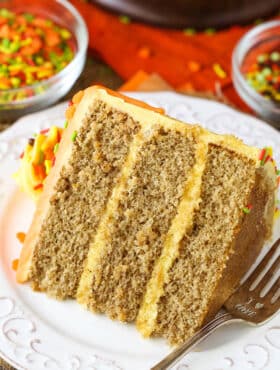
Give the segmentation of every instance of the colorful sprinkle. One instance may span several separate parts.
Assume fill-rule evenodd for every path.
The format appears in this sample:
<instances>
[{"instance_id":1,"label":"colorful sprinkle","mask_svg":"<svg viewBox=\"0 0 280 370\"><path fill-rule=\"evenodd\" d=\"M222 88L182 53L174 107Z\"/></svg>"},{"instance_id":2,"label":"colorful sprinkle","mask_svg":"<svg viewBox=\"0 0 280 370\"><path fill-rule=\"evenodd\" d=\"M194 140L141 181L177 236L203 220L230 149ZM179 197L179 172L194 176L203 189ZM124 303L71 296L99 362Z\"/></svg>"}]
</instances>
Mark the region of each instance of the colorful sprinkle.
<instances>
[{"instance_id":1,"label":"colorful sprinkle","mask_svg":"<svg viewBox=\"0 0 280 370\"><path fill-rule=\"evenodd\" d=\"M138 56L143 59L146 59L150 57L151 55L151 49L147 47L143 47L139 49L138 52Z\"/></svg>"},{"instance_id":2,"label":"colorful sprinkle","mask_svg":"<svg viewBox=\"0 0 280 370\"><path fill-rule=\"evenodd\" d=\"M280 200L278 199L277 198L275 205L274 219L276 220L277 219L280 217Z\"/></svg>"},{"instance_id":3,"label":"colorful sprinkle","mask_svg":"<svg viewBox=\"0 0 280 370\"><path fill-rule=\"evenodd\" d=\"M246 80L251 87L258 93L262 95L266 99L271 100L277 103L280 103L280 50L276 50L274 49L269 52L260 54L256 56L254 60L249 65L245 67L244 75Z\"/></svg>"},{"instance_id":4,"label":"colorful sprinkle","mask_svg":"<svg viewBox=\"0 0 280 370\"><path fill-rule=\"evenodd\" d=\"M267 155L266 160L265 158L265 163L266 163L270 160L272 159L270 155Z\"/></svg>"},{"instance_id":5,"label":"colorful sprinkle","mask_svg":"<svg viewBox=\"0 0 280 370\"><path fill-rule=\"evenodd\" d=\"M259 18L260 19L256 19L254 22L255 25L259 25L259 24L263 23L263 19Z\"/></svg>"},{"instance_id":6,"label":"colorful sprinkle","mask_svg":"<svg viewBox=\"0 0 280 370\"><path fill-rule=\"evenodd\" d=\"M71 140L74 142L76 140L77 136L77 131L74 131L71 136Z\"/></svg>"},{"instance_id":7,"label":"colorful sprinkle","mask_svg":"<svg viewBox=\"0 0 280 370\"><path fill-rule=\"evenodd\" d=\"M43 130L33 138L29 139L20 162L20 167L14 177L20 186L28 193L36 199L43 189L44 180L54 165L56 152L63 133L63 129L52 125L52 128ZM22 179L26 179L23 182Z\"/></svg>"},{"instance_id":8,"label":"colorful sprinkle","mask_svg":"<svg viewBox=\"0 0 280 370\"><path fill-rule=\"evenodd\" d=\"M204 32L205 34L210 36L215 34L216 32L217 31L213 28L208 28L204 30Z\"/></svg>"},{"instance_id":9,"label":"colorful sprinkle","mask_svg":"<svg viewBox=\"0 0 280 370\"><path fill-rule=\"evenodd\" d=\"M119 17L119 21L124 24L129 24L131 23L131 19L127 16L126 15L122 15L120 16Z\"/></svg>"},{"instance_id":10,"label":"colorful sprinkle","mask_svg":"<svg viewBox=\"0 0 280 370\"><path fill-rule=\"evenodd\" d=\"M260 165L262 166L269 161L272 161L272 163L274 162L273 157L272 159L273 153L273 149L270 147L266 147L261 150L259 155Z\"/></svg>"},{"instance_id":11,"label":"colorful sprinkle","mask_svg":"<svg viewBox=\"0 0 280 370\"><path fill-rule=\"evenodd\" d=\"M43 188L43 184L41 183L36 185L32 188L35 190L38 190Z\"/></svg>"},{"instance_id":12,"label":"colorful sprinkle","mask_svg":"<svg viewBox=\"0 0 280 370\"><path fill-rule=\"evenodd\" d=\"M13 271L17 271L19 262L19 259L14 259L12 262L12 267Z\"/></svg>"},{"instance_id":13,"label":"colorful sprinkle","mask_svg":"<svg viewBox=\"0 0 280 370\"><path fill-rule=\"evenodd\" d=\"M16 236L18 240L21 244L24 243L26 235L24 232L20 232L16 233Z\"/></svg>"},{"instance_id":14,"label":"colorful sprinkle","mask_svg":"<svg viewBox=\"0 0 280 370\"><path fill-rule=\"evenodd\" d=\"M43 135L49 132L49 128L45 129L44 129L40 131L40 134L44 134Z\"/></svg>"},{"instance_id":15,"label":"colorful sprinkle","mask_svg":"<svg viewBox=\"0 0 280 370\"><path fill-rule=\"evenodd\" d=\"M250 210L254 207L250 204L248 205L241 210L246 214L248 214L252 211Z\"/></svg>"},{"instance_id":16,"label":"colorful sprinkle","mask_svg":"<svg viewBox=\"0 0 280 370\"><path fill-rule=\"evenodd\" d=\"M227 77L227 74L218 63L214 63L213 65L213 69L215 73L219 78L223 79Z\"/></svg>"},{"instance_id":17,"label":"colorful sprinkle","mask_svg":"<svg viewBox=\"0 0 280 370\"><path fill-rule=\"evenodd\" d=\"M200 64L194 61L189 61L188 63L188 67L191 72L198 72L200 70L201 66Z\"/></svg>"},{"instance_id":18,"label":"colorful sprinkle","mask_svg":"<svg viewBox=\"0 0 280 370\"><path fill-rule=\"evenodd\" d=\"M46 175L48 175L52 167L52 161L50 160L45 160L44 163L45 167Z\"/></svg>"},{"instance_id":19,"label":"colorful sprinkle","mask_svg":"<svg viewBox=\"0 0 280 370\"><path fill-rule=\"evenodd\" d=\"M28 144L31 146L33 146L35 142L35 139L33 138L29 138L28 140Z\"/></svg>"},{"instance_id":20,"label":"colorful sprinkle","mask_svg":"<svg viewBox=\"0 0 280 370\"><path fill-rule=\"evenodd\" d=\"M54 152L56 154L59 148L59 143L56 143L54 147L53 153Z\"/></svg>"},{"instance_id":21,"label":"colorful sprinkle","mask_svg":"<svg viewBox=\"0 0 280 370\"><path fill-rule=\"evenodd\" d=\"M64 128L67 128L68 126L68 121L65 121L64 124Z\"/></svg>"},{"instance_id":22,"label":"colorful sprinkle","mask_svg":"<svg viewBox=\"0 0 280 370\"><path fill-rule=\"evenodd\" d=\"M195 35L196 34L196 30L192 28L187 28L183 30L184 35L189 36Z\"/></svg>"},{"instance_id":23,"label":"colorful sprinkle","mask_svg":"<svg viewBox=\"0 0 280 370\"><path fill-rule=\"evenodd\" d=\"M264 147L260 152L259 156L259 160L262 161L265 155L266 151L266 150Z\"/></svg>"},{"instance_id":24,"label":"colorful sprinkle","mask_svg":"<svg viewBox=\"0 0 280 370\"><path fill-rule=\"evenodd\" d=\"M21 100L43 92L45 88L42 86L32 89L27 87L51 77L59 72L69 64L74 57L75 51L75 41L73 36L70 31L62 27L50 20L42 16L35 14L20 12L12 12L4 8L0 8L0 15L1 19L0 26L0 103L6 103L10 101ZM5 91L10 89L25 88L20 91Z\"/></svg>"}]
</instances>

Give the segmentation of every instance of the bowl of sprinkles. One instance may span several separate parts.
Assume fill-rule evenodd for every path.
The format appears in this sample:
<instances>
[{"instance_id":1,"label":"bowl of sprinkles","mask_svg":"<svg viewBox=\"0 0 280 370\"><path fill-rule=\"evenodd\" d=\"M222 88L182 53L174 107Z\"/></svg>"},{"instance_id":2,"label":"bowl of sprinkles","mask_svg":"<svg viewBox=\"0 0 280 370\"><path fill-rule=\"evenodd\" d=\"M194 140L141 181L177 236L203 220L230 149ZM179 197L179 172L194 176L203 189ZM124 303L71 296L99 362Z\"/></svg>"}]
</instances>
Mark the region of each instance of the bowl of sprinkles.
<instances>
[{"instance_id":1,"label":"bowl of sprinkles","mask_svg":"<svg viewBox=\"0 0 280 370\"><path fill-rule=\"evenodd\" d=\"M46 0L40 1L24 0L5 0L0 2L0 117L15 118L23 114L38 110L55 102L68 92L83 70L88 43L87 29L82 18L75 8L66 0Z\"/></svg>"},{"instance_id":2,"label":"bowl of sprinkles","mask_svg":"<svg viewBox=\"0 0 280 370\"><path fill-rule=\"evenodd\" d=\"M236 90L246 103L257 113L264 118L270 121L275 127L280 128L280 21L266 22L254 28L245 35L240 41L234 51L232 60L233 72L233 80Z\"/></svg>"}]
</instances>

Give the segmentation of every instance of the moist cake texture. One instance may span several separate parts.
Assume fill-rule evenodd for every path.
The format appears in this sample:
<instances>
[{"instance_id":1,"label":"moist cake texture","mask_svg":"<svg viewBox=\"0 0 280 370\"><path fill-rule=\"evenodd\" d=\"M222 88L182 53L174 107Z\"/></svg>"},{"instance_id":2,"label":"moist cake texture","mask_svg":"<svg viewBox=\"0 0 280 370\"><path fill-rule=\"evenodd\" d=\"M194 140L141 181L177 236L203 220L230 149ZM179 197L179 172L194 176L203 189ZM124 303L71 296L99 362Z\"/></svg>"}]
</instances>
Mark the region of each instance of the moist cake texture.
<instances>
[{"instance_id":1,"label":"moist cake texture","mask_svg":"<svg viewBox=\"0 0 280 370\"><path fill-rule=\"evenodd\" d=\"M273 224L276 183L275 164L270 160L260 160L260 150L247 146L232 136L214 134L196 125L188 125L165 116L162 111L103 88L92 87L75 96L66 114L69 123L59 148L56 163L48 177L21 254L17 276L19 282L31 281L34 288L61 299L71 297L92 311L105 314L114 319L127 322L136 321L137 327L144 337L163 336L172 344L179 344L188 338L214 315L232 293L244 274L254 261L266 239L270 236Z\"/></svg>"},{"instance_id":2,"label":"moist cake texture","mask_svg":"<svg viewBox=\"0 0 280 370\"><path fill-rule=\"evenodd\" d=\"M92 272L88 307L94 311L105 312L112 318L124 321L131 321L135 320L142 298L145 287L153 269L154 263L160 255L164 241L172 220L176 214L177 208L184 190L184 185L194 161L195 138L185 129L185 135L181 132L155 127L143 133L143 140L128 167L129 174L119 189L115 199L114 207L105 212L105 228L100 227L95 237L95 244L104 241L97 261L88 261L88 266L97 265ZM90 247L94 250L97 248L94 244Z\"/></svg>"},{"instance_id":3,"label":"moist cake texture","mask_svg":"<svg viewBox=\"0 0 280 370\"><path fill-rule=\"evenodd\" d=\"M91 236L95 231L102 213L116 181L120 169L127 154L129 146L133 136L139 129L139 124L131 119L128 115L111 109L100 101L96 101L89 108L77 132L77 136L71 146L68 162L62 165L52 194L48 200L48 208L40 228L40 232L34 241L34 253L32 259L32 266L29 273L35 289L45 291L49 294L61 299L69 297L75 297L77 288L87 254ZM35 215L34 222L39 222ZM37 211L41 209L40 202ZM30 243L28 236L26 243ZM103 117L107 117L106 122Z\"/></svg>"},{"instance_id":4,"label":"moist cake texture","mask_svg":"<svg viewBox=\"0 0 280 370\"><path fill-rule=\"evenodd\" d=\"M166 336L171 342L177 343L182 338L187 338L194 333L195 329L201 325L203 318L202 313L207 311L207 305L220 278L231 250L231 244L240 222L240 210L247 201L255 179L255 167L253 161L240 156L233 156L231 151L218 146L210 144L205 168L202 179L200 206L194 216L192 229L184 235L179 247L179 253L168 273L168 278L164 285L164 292L158 303L158 312L155 333ZM232 191L233 187L237 190Z\"/></svg>"}]
</instances>

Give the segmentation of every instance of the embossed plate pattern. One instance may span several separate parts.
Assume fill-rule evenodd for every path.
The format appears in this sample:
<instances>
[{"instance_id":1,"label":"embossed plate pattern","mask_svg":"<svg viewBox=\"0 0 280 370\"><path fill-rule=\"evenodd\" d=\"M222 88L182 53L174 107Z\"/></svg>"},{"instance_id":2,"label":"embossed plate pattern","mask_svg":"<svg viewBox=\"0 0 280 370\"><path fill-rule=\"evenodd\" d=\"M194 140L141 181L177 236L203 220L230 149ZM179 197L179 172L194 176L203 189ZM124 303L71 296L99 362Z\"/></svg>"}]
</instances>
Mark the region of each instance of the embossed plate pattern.
<instances>
[{"instance_id":1,"label":"embossed plate pattern","mask_svg":"<svg viewBox=\"0 0 280 370\"><path fill-rule=\"evenodd\" d=\"M143 370L148 369L171 350L160 340L143 340L132 326L116 323L102 316L91 314L72 301L58 302L47 297L43 294L32 292L28 286L20 286L15 283L14 273L11 269L11 261L19 256L20 246L15 236L16 232L26 230L31 220L34 207L32 201L18 191L11 177L18 165L18 158L28 138L34 133L53 124L62 125L64 121L63 114L67 104L63 103L57 106L21 119L12 127L0 135L0 299L0 355L19 369L40 370L49 369L90 370ZM280 346L280 314L264 326L259 328L251 328L244 325L237 325L222 328L200 347L198 352L193 352L174 368L178 370L243 370L260 369L279 370ZM132 95L153 105L164 107L168 114L186 122L198 122L215 132L235 134L251 145L274 147L275 157L280 164L280 134L265 123L250 116L242 114L216 102L183 96L172 93L138 93ZM280 233L280 222L275 227L274 240Z\"/></svg>"}]
</instances>

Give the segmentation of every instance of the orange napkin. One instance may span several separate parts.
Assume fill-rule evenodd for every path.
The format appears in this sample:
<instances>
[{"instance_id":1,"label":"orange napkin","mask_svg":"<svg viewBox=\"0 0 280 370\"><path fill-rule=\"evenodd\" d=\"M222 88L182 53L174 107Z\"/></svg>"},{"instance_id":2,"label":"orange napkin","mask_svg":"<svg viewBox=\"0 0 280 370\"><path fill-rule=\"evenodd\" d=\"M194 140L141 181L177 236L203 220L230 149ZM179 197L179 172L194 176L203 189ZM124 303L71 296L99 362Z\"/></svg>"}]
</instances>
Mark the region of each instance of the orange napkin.
<instances>
[{"instance_id":1,"label":"orange napkin","mask_svg":"<svg viewBox=\"0 0 280 370\"><path fill-rule=\"evenodd\" d=\"M173 89L168 83L157 74L156 73L150 74L147 73L143 71L138 71L134 76L125 83L119 88L119 91L172 91Z\"/></svg>"}]
</instances>

